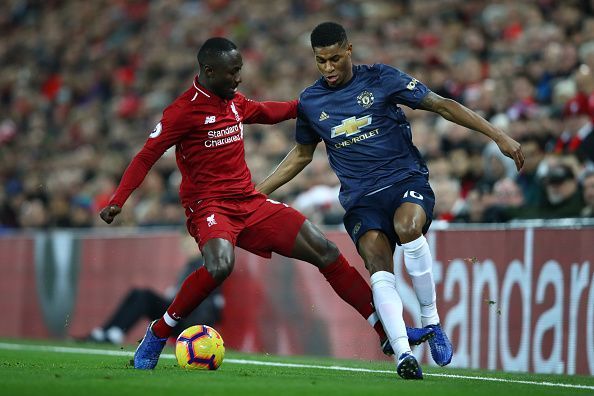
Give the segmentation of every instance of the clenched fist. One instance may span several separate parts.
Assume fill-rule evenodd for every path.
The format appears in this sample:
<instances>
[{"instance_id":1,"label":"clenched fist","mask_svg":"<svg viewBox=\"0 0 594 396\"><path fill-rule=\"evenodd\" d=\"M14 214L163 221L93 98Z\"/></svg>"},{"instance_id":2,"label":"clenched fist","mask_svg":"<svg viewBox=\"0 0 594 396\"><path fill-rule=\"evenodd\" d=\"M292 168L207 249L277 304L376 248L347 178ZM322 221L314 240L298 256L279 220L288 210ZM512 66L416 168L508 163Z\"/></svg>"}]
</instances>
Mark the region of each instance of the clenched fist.
<instances>
[{"instance_id":1,"label":"clenched fist","mask_svg":"<svg viewBox=\"0 0 594 396\"><path fill-rule=\"evenodd\" d=\"M100 213L100 217L108 224L111 224L115 217L121 212L121 208L117 205L110 205L103 208Z\"/></svg>"}]
</instances>

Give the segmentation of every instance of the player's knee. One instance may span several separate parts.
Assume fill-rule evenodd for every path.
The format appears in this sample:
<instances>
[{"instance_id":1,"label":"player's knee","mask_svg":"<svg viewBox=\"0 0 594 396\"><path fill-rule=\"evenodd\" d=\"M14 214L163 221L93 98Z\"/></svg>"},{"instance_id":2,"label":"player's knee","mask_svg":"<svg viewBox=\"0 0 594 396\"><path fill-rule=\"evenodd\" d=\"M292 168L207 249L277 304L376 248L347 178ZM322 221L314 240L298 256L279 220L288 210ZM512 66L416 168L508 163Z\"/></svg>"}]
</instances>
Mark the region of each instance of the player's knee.
<instances>
[{"instance_id":1,"label":"player's knee","mask_svg":"<svg viewBox=\"0 0 594 396\"><path fill-rule=\"evenodd\" d=\"M371 276L376 272L380 271L384 271L393 272L393 264L392 257L390 252L387 253L385 250L372 245L365 245L360 247L360 252L364 261L366 267Z\"/></svg>"},{"instance_id":2,"label":"player's knee","mask_svg":"<svg viewBox=\"0 0 594 396\"><path fill-rule=\"evenodd\" d=\"M324 265L328 265L336 261L336 260L340 254L338 247L331 241L325 238L321 248L318 253L319 254Z\"/></svg>"},{"instance_id":3,"label":"player's knee","mask_svg":"<svg viewBox=\"0 0 594 396\"><path fill-rule=\"evenodd\" d=\"M232 273L234 266L234 261L229 258L219 258L218 260L214 260L210 262L205 262L205 266L207 270L214 279L220 282L224 280Z\"/></svg>"},{"instance_id":4,"label":"player's knee","mask_svg":"<svg viewBox=\"0 0 594 396\"><path fill-rule=\"evenodd\" d=\"M395 230L401 243L406 243L414 240L418 238L422 235L422 226L417 224L414 222L406 222L402 223L397 223L395 226Z\"/></svg>"},{"instance_id":5,"label":"player's knee","mask_svg":"<svg viewBox=\"0 0 594 396\"><path fill-rule=\"evenodd\" d=\"M204 260L204 265L206 269L213 278L219 282L220 282L227 278L231 273L233 269L235 256L234 255L233 245L227 240L220 238L216 238L208 241L204 246L202 252Z\"/></svg>"},{"instance_id":6,"label":"player's knee","mask_svg":"<svg viewBox=\"0 0 594 396\"><path fill-rule=\"evenodd\" d=\"M319 229L309 222L306 222L302 230L303 238L306 242L307 250L310 250L316 258L313 263L318 267L322 268L336 261L336 260L340 254L340 252L336 244L326 238Z\"/></svg>"},{"instance_id":7,"label":"player's knee","mask_svg":"<svg viewBox=\"0 0 594 396\"><path fill-rule=\"evenodd\" d=\"M364 260L367 269L371 275L379 271L393 272L393 264L392 260L386 260L386 258L381 256L371 256Z\"/></svg>"},{"instance_id":8,"label":"player's knee","mask_svg":"<svg viewBox=\"0 0 594 396\"><path fill-rule=\"evenodd\" d=\"M363 259L367 269L371 275L379 271L384 271L393 272L393 253L390 240L383 232L376 230L371 230L366 232L359 239L357 244L359 253Z\"/></svg>"}]
</instances>

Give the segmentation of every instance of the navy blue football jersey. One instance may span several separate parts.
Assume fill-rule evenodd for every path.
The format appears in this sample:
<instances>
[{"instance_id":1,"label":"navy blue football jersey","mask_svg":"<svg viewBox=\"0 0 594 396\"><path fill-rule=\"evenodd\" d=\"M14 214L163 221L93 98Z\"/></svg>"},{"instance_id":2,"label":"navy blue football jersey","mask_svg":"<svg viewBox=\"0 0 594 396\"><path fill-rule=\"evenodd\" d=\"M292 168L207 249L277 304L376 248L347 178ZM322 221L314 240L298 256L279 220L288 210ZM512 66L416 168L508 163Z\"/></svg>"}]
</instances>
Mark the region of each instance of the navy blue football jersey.
<instances>
[{"instance_id":1,"label":"navy blue football jersey","mask_svg":"<svg viewBox=\"0 0 594 396\"><path fill-rule=\"evenodd\" d=\"M339 198L343 207L347 210L362 196L383 188L414 175L428 175L426 164L412 141L411 127L399 105L402 104L414 109L430 90L418 80L395 68L382 64L374 65L357 65L353 67L353 78L346 84L335 88L329 87L323 77L304 90L300 96L296 129L296 141L301 144L312 144L323 140L326 146L329 163L341 182L341 188Z\"/></svg>"}]
</instances>

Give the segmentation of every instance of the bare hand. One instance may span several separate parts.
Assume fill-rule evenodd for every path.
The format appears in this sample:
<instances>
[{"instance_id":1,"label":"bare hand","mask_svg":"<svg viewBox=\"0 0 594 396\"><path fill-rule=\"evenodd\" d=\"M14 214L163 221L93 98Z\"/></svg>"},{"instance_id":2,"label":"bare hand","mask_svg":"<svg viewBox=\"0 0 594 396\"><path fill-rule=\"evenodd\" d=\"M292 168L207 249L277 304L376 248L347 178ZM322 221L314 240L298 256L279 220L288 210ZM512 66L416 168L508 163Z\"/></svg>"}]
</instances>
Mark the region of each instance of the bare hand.
<instances>
[{"instance_id":1,"label":"bare hand","mask_svg":"<svg viewBox=\"0 0 594 396\"><path fill-rule=\"evenodd\" d=\"M121 208L117 205L110 205L103 208L100 213L100 217L108 224L111 224L115 217L121 212Z\"/></svg>"},{"instance_id":2,"label":"bare hand","mask_svg":"<svg viewBox=\"0 0 594 396\"><path fill-rule=\"evenodd\" d=\"M522 151L521 146L517 141L506 135L503 135L502 141L496 142L499 148L503 154L510 158L514 160L517 169L519 172L524 163L524 155Z\"/></svg>"}]
</instances>

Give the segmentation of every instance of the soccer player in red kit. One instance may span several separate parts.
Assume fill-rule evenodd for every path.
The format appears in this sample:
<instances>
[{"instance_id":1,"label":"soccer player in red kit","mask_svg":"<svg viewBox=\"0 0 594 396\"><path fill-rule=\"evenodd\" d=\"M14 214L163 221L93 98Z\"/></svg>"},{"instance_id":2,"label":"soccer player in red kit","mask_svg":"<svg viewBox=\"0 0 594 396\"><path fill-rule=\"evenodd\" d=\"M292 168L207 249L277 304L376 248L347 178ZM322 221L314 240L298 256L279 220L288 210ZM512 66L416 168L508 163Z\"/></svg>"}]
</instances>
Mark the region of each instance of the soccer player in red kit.
<instances>
[{"instance_id":1,"label":"soccer player in red kit","mask_svg":"<svg viewBox=\"0 0 594 396\"><path fill-rule=\"evenodd\" d=\"M168 148L175 145L177 164L181 173L180 200L186 210L188 231L196 240L204 258L205 265L187 277L174 300L162 317L148 326L146 333L134 355L134 367L138 369L154 369L167 339L178 321L190 313L218 286L230 275L234 266L234 245L269 259L271 252L309 262L317 267L340 297L356 309L377 331L381 340L385 339L385 334L373 307L371 290L359 273L345 259L334 244L300 213L285 204L271 200L255 190L245 159L243 136L243 124L273 124L296 117L297 101L279 102L258 102L248 99L236 90L241 81L242 58L236 46L226 38L211 38L204 43L197 55L200 70L191 87L164 110L162 118L150 135L144 146L129 164L115 193L100 215L105 222L111 223L130 195L141 183L152 166ZM423 332L410 342L421 342L431 335Z\"/></svg>"}]
</instances>

